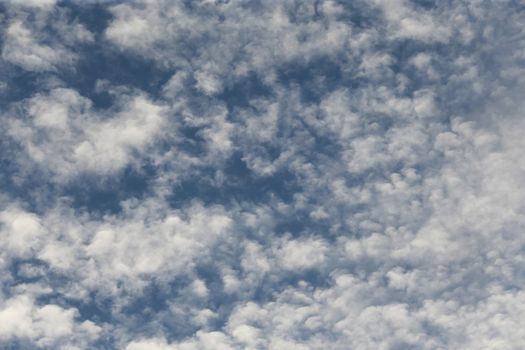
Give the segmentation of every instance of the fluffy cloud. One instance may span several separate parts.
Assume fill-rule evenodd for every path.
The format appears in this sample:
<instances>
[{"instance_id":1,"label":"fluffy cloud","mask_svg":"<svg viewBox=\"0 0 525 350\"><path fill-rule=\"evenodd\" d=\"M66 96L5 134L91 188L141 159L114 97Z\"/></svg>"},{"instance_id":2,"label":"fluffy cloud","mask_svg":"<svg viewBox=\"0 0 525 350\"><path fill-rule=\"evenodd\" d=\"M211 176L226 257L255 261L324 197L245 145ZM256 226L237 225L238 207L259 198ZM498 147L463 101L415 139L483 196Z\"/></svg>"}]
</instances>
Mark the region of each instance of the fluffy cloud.
<instances>
[{"instance_id":1,"label":"fluffy cloud","mask_svg":"<svg viewBox=\"0 0 525 350\"><path fill-rule=\"evenodd\" d=\"M26 296L18 296L13 298L3 301L0 307L0 319L2 326L0 326L0 341L7 341L15 339L31 339L37 347L45 348L54 347L62 349L71 348L66 343L84 346L91 341L96 340L101 329L92 322L88 321L80 322L75 322L76 311L73 309L65 309L57 305L49 304L40 306L36 305L34 300Z\"/></svg>"},{"instance_id":2,"label":"fluffy cloud","mask_svg":"<svg viewBox=\"0 0 525 350\"><path fill-rule=\"evenodd\" d=\"M0 236L0 346L47 349L115 348L131 350L230 349L518 349L523 347L523 235L525 194L521 189L525 176L521 90L525 87L523 33L525 18L513 2L432 3L400 0L363 2L310 1L260 2L201 1L175 4L161 0L117 4L5 3L1 68L8 82L0 93L2 112ZM79 187L95 199L86 201ZM117 204L108 211L106 200Z\"/></svg>"},{"instance_id":3,"label":"fluffy cloud","mask_svg":"<svg viewBox=\"0 0 525 350\"><path fill-rule=\"evenodd\" d=\"M193 79L188 82L207 95L217 94L226 87L254 72L271 81L277 65L290 63L296 60L307 61L317 57L340 53L347 48L351 29L346 22L337 20L344 8L331 2L318 7L311 3L287 3L271 2L252 7L231 3L198 2L191 6L160 1L145 3L139 6L132 4L120 4L110 8L115 17L105 32L107 39L119 47L149 58L162 65L172 66L187 72ZM318 14L323 14L323 20L311 21ZM291 13L297 14L297 18L291 19ZM200 49L195 47L194 43L199 43Z\"/></svg>"},{"instance_id":4,"label":"fluffy cloud","mask_svg":"<svg viewBox=\"0 0 525 350\"><path fill-rule=\"evenodd\" d=\"M53 16L54 11L59 13L64 10L55 7L55 1L14 1L8 3L8 10L12 12L3 31L2 59L6 62L31 72L56 71L58 68L71 65L78 57L74 51L73 47L94 41L93 34L82 25L73 21L69 21L63 16ZM49 32L43 29L48 26L54 28ZM53 31L58 34L53 35Z\"/></svg>"},{"instance_id":5,"label":"fluffy cloud","mask_svg":"<svg viewBox=\"0 0 525 350\"><path fill-rule=\"evenodd\" d=\"M93 110L91 101L79 95L74 89L56 88L45 94L38 94L22 103L23 114L15 116L9 120L6 133L22 145L31 161L62 179L84 172L99 174L110 174L120 170L131 162L133 155L143 154L154 141L164 133L163 128L167 117L163 106L156 104L143 95L139 94L121 98L119 110L109 118L105 115Z\"/></svg>"}]
</instances>

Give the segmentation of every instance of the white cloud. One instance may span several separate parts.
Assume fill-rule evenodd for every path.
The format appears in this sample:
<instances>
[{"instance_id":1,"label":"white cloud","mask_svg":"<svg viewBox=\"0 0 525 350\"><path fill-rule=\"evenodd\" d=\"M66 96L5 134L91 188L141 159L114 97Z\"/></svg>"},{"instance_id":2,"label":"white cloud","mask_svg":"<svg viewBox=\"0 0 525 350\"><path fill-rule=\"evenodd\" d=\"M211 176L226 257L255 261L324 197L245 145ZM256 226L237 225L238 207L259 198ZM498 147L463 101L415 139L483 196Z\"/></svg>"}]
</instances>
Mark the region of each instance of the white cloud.
<instances>
[{"instance_id":1,"label":"white cloud","mask_svg":"<svg viewBox=\"0 0 525 350\"><path fill-rule=\"evenodd\" d=\"M409 6L408 1L402 0L387 1L381 0L376 0L375 3L382 8L388 24L388 32L395 38L409 38L421 40L443 42L447 42L452 34L451 28L442 20L438 16L434 16L428 11L414 9Z\"/></svg>"},{"instance_id":2,"label":"white cloud","mask_svg":"<svg viewBox=\"0 0 525 350\"><path fill-rule=\"evenodd\" d=\"M146 339L148 340L144 340L134 341L127 345L125 349L128 350L174 350L177 348L167 345L164 339Z\"/></svg>"},{"instance_id":3,"label":"white cloud","mask_svg":"<svg viewBox=\"0 0 525 350\"><path fill-rule=\"evenodd\" d=\"M56 0L30 0L26 1L22 0L7 0L8 3L20 6L35 7L51 7L55 5L56 4Z\"/></svg>"},{"instance_id":4,"label":"white cloud","mask_svg":"<svg viewBox=\"0 0 525 350\"><path fill-rule=\"evenodd\" d=\"M134 156L143 154L165 132L166 110L162 105L157 104L140 94L120 97L120 106L114 115L108 116L93 110L91 101L81 96L74 90L63 88L56 88L45 94L38 94L22 103L27 114L13 118L8 122L7 133L24 147L31 162L53 174L60 180L65 180L81 173L112 174L133 163Z\"/></svg>"},{"instance_id":5,"label":"white cloud","mask_svg":"<svg viewBox=\"0 0 525 350\"><path fill-rule=\"evenodd\" d=\"M211 350L234 350L226 336L219 332L198 332L195 338L193 339L176 344L172 344L168 345L164 339L148 339L130 343L126 346L126 350L143 350L147 349L158 350L190 350L194 349Z\"/></svg>"},{"instance_id":6,"label":"white cloud","mask_svg":"<svg viewBox=\"0 0 525 350\"><path fill-rule=\"evenodd\" d=\"M318 9L326 12L326 25L320 21L300 23L291 23L289 16L295 10L292 5L273 2L262 5L264 9L259 11L231 3L203 3L195 4L195 11L190 11L181 4L175 6L168 2L148 2L138 6L122 4L111 7L115 18L105 32L107 39L119 47L152 59L162 65L170 65L183 69L195 78L195 86L206 94L213 95L223 90L225 84L228 85L252 71L265 75L271 75L272 65L297 60L308 60L312 58L340 52L344 49L351 30L347 24L336 19L337 7L327 5ZM309 18L315 15L313 4L301 4L302 16ZM199 43L203 49L196 51L190 43ZM189 61L188 54L193 55Z\"/></svg>"},{"instance_id":7,"label":"white cloud","mask_svg":"<svg viewBox=\"0 0 525 350\"><path fill-rule=\"evenodd\" d=\"M2 51L2 55L4 59L12 63L19 65L25 69L31 71L50 70L57 64L65 59L69 56L67 52L61 52L50 47L38 44L27 27L22 22L18 21L9 25L6 31L6 40Z\"/></svg>"},{"instance_id":8,"label":"white cloud","mask_svg":"<svg viewBox=\"0 0 525 350\"><path fill-rule=\"evenodd\" d=\"M60 14L61 10L55 7L55 1L8 1L7 10L13 16L7 22L3 36L2 57L5 61L31 72L38 72L55 71L62 67L71 66L78 57L73 47L86 43L91 43L94 39L93 34L82 25L73 21L68 22L63 15L53 19L53 10ZM58 33L54 35L44 29L48 25Z\"/></svg>"},{"instance_id":9,"label":"white cloud","mask_svg":"<svg viewBox=\"0 0 525 350\"><path fill-rule=\"evenodd\" d=\"M49 304L41 306L35 304L35 301L26 296L18 296L4 301L0 305L0 341L28 338L35 342L36 346L47 348L47 347L66 348L59 346L69 341L72 344L85 344L86 341L91 341L96 340L101 329L89 321L80 322L75 321L76 310L72 309L65 309L57 305Z\"/></svg>"},{"instance_id":10,"label":"white cloud","mask_svg":"<svg viewBox=\"0 0 525 350\"><path fill-rule=\"evenodd\" d=\"M1 194L4 205L0 210L0 254L0 345L19 339L30 347L73 349L97 347L101 338L109 348L170 350L177 349L514 349L523 348L523 238L525 169L521 93L523 89L522 14L496 3L426 4L399 0L372 4L333 2L267 2L251 6L229 2L168 3L163 1L104 5L113 13L100 43L79 23L60 20L55 25L60 41L38 31L54 19L53 11L39 12L37 24L22 18L29 7L18 6L6 23L3 59L39 75L76 64L71 47L82 42L113 44L105 54L134 55L133 62L145 62L166 76L151 94L99 80L95 93L110 93L112 106L102 110L75 89L48 77L24 100L10 102L2 114L6 169L0 181L28 184L29 200L14 191ZM156 167L155 176L147 176L152 192L120 203L122 212L111 214L69 207L71 202L65 185L79 181L91 173L117 180L126 166L139 167L147 162ZM32 203L36 191L45 192L40 203ZM32 180L32 171L46 178Z\"/></svg>"},{"instance_id":11,"label":"white cloud","mask_svg":"<svg viewBox=\"0 0 525 350\"><path fill-rule=\"evenodd\" d=\"M42 239L46 232L44 227L41 226L40 220L37 216L14 208L1 211L0 216L0 221L4 227L4 233L2 236L3 245L7 254L11 254L17 257L21 257L28 256L32 250L37 249L40 244Z\"/></svg>"},{"instance_id":12,"label":"white cloud","mask_svg":"<svg viewBox=\"0 0 525 350\"><path fill-rule=\"evenodd\" d=\"M305 269L318 267L325 262L325 255L327 252L328 248L322 240L310 239L304 240L286 240L277 248L276 257L280 262L285 270L290 270Z\"/></svg>"}]
</instances>

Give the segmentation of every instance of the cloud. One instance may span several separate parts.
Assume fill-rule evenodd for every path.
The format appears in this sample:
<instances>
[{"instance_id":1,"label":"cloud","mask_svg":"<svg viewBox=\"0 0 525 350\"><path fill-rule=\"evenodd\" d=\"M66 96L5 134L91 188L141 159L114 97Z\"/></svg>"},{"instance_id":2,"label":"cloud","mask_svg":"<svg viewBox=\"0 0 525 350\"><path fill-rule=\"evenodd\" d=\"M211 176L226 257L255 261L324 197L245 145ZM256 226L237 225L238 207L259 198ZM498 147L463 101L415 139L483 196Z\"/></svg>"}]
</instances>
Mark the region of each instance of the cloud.
<instances>
[{"instance_id":1,"label":"cloud","mask_svg":"<svg viewBox=\"0 0 525 350\"><path fill-rule=\"evenodd\" d=\"M63 349L62 345L66 343L81 345L91 341L96 340L101 328L89 321L77 322L75 320L76 311L73 309L65 309L57 305L49 304L41 306L35 305L35 301L25 296L18 296L3 302L0 307L0 318L2 326L0 326L0 341L29 338L35 342L36 346L44 348L58 346Z\"/></svg>"},{"instance_id":2,"label":"cloud","mask_svg":"<svg viewBox=\"0 0 525 350\"><path fill-rule=\"evenodd\" d=\"M92 33L87 30L84 26L74 21L67 22L65 16L58 16L54 19L52 14L54 10L58 13L63 12L54 6L55 1L35 1L25 2L15 1L7 3L7 8L12 14L6 24L3 34L2 57L4 61L28 71L37 72L55 71L59 68L71 66L78 57L73 48L84 44L93 42L94 38ZM51 33L43 29L48 26L52 28Z\"/></svg>"},{"instance_id":3,"label":"cloud","mask_svg":"<svg viewBox=\"0 0 525 350\"><path fill-rule=\"evenodd\" d=\"M176 67L193 76L195 87L207 95L213 95L221 92L224 88L245 77L251 72L256 72L262 76L272 75L272 65L301 60L309 60L317 56L336 54L344 49L351 30L346 23L337 20L337 16L341 11L340 7L328 3L316 10L320 12L326 11L326 21L307 21L315 16L313 4L298 4L297 9L291 4L268 3L263 5L261 9L240 6L232 3L197 3L192 10L183 4L175 5L161 1L138 6L130 4L120 4L110 8L115 17L105 32L106 38L123 50L130 51L164 65ZM297 10L304 18L295 23L291 22L288 14ZM194 43L200 45L201 49L195 50ZM267 30L267 25L271 25L271 30Z\"/></svg>"},{"instance_id":4,"label":"cloud","mask_svg":"<svg viewBox=\"0 0 525 350\"><path fill-rule=\"evenodd\" d=\"M416 10L410 6L410 2L402 0L397 1L384 1L380 0L375 2L383 11L388 26L387 32L395 38L403 39L405 38L428 41L447 42L452 34L451 28L441 19L439 15L433 15L431 11L425 11L421 9Z\"/></svg>"},{"instance_id":5,"label":"cloud","mask_svg":"<svg viewBox=\"0 0 525 350\"><path fill-rule=\"evenodd\" d=\"M32 36L30 30L21 22L15 22L8 27L6 33L6 41L3 50L3 58L7 61L19 65L25 69L33 71L48 70L52 69L54 65L64 60L64 54L68 57L66 52L61 52L44 45L39 45Z\"/></svg>"},{"instance_id":6,"label":"cloud","mask_svg":"<svg viewBox=\"0 0 525 350\"><path fill-rule=\"evenodd\" d=\"M398 0L348 3L331 1L257 2L201 1L175 4L165 1L122 3L24 5L12 2L5 5L1 71L6 73L2 102L0 194L0 346L47 349L120 348L129 350L152 349L510 349L522 347L523 257L524 191L523 124L523 15L515 3L434 3Z\"/></svg>"},{"instance_id":7,"label":"cloud","mask_svg":"<svg viewBox=\"0 0 525 350\"><path fill-rule=\"evenodd\" d=\"M294 271L316 267L324 263L326 253L328 248L326 247L325 243L320 240L311 239L306 241L292 240L283 242L282 246L278 248L277 255L284 269Z\"/></svg>"},{"instance_id":8,"label":"cloud","mask_svg":"<svg viewBox=\"0 0 525 350\"><path fill-rule=\"evenodd\" d=\"M92 108L92 102L74 90L65 88L57 88L45 93L36 95L21 103L23 114L9 120L6 133L23 147L30 162L50 172L60 180L67 179L84 172L104 175L117 172L132 162L132 155L143 154L157 137L161 137L166 120L166 109L161 105L156 104L143 95L122 96L119 103L119 111L109 118Z\"/></svg>"}]
</instances>

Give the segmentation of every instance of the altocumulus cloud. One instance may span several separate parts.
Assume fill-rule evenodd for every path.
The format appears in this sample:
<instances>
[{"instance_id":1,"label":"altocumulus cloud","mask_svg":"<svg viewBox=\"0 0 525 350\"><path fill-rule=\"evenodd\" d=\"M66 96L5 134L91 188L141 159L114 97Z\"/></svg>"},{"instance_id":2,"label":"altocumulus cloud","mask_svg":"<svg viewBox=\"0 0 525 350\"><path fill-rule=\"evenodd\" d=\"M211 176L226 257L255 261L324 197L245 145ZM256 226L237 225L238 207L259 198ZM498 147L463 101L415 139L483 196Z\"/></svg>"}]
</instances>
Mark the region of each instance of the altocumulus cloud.
<instances>
[{"instance_id":1,"label":"altocumulus cloud","mask_svg":"<svg viewBox=\"0 0 525 350\"><path fill-rule=\"evenodd\" d=\"M524 122L525 56L525 6L518 1L299 1L32 1L0 2L0 347L8 349L121 349L125 350L284 349L525 349L525 189Z\"/></svg>"}]
</instances>

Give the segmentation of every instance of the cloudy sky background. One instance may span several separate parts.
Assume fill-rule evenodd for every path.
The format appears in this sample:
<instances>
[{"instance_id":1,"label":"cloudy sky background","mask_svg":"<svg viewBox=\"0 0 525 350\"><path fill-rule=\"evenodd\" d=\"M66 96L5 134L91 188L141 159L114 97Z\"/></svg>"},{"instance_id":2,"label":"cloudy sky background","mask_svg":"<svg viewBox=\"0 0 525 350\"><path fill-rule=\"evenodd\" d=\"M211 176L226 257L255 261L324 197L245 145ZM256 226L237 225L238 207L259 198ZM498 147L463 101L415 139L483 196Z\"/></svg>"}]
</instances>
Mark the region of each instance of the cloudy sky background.
<instances>
[{"instance_id":1,"label":"cloudy sky background","mask_svg":"<svg viewBox=\"0 0 525 350\"><path fill-rule=\"evenodd\" d=\"M396 350L415 349L525 349L525 118L525 3L519 0L497 1L362 0L348 1L88 1L21 0L0 2L0 347L4 349L117 349L134 350L311 349Z\"/></svg>"}]
</instances>

